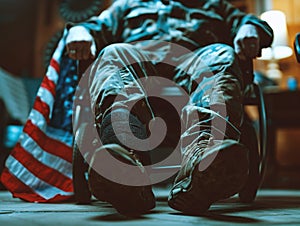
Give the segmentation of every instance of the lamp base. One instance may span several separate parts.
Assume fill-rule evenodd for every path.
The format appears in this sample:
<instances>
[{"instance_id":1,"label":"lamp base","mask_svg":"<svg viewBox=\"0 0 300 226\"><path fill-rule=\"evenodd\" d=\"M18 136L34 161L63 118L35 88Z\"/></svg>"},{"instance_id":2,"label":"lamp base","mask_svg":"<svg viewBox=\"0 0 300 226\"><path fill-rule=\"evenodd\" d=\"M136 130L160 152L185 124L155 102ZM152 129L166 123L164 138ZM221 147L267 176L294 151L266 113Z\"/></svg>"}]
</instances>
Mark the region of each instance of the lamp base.
<instances>
[{"instance_id":1,"label":"lamp base","mask_svg":"<svg viewBox=\"0 0 300 226\"><path fill-rule=\"evenodd\" d=\"M266 76L272 80L277 83L278 86L281 82L282 80L282 75L283 75L280 69L279 70L279 66L277 62L275 61L270 61L268 64L267 70L266 72Z\"/></svg>"}]
</instances>

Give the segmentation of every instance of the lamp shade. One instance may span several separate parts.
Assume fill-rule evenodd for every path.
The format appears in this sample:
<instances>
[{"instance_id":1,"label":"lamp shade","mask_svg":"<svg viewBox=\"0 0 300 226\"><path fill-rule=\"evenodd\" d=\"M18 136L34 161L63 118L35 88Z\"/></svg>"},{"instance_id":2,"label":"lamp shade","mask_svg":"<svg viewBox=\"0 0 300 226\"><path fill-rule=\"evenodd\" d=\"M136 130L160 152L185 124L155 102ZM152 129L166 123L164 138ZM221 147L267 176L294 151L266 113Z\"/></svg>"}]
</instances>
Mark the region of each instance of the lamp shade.
<instances>
[{"instance_id":1,"label":"lamp shade","mask_svg":"<svg viewBox=\"0 0 300 226\"><path fill-rule=\"evenodd\" d=\"M274 39L272 44L273 48L275 46L287 46L288 44L288 33L287 29L286 18L285 14L281 11L277 10L269 10L271 11L267 11L262 14L261 15L261 19L265 21L270 25L273 30L274 34Z\"/></svg>"},{"instance_id":2,"label":"lamp shade","mask_svg":"<svg viewBox=\"0 0 300 226\"><path fill-rule=\"evenodd\" d=\"M274 59L278 60L286 58L291 56L292 54L292 50L288 45L288 32L287 27L286 18L285 14L281 11L277 10L271 10L265 12L261 14L261 19L267 22L273 30L274 34L274 39L271 48L266 48L262 50L262 54L260 58L258 59L263 60L269 60Z\"/></svg>"}]
</instances>

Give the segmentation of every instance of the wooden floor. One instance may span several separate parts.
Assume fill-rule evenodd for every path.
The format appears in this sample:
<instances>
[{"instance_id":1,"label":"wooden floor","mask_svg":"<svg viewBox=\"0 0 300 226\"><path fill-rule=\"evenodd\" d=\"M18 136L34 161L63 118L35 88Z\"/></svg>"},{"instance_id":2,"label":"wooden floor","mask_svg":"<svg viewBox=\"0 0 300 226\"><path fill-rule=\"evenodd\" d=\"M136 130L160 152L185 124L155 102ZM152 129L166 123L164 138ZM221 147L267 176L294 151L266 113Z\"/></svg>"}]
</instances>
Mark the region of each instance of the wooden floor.
<instances>
[{"instance_id":1,"label":"wooden floor","mask_svg":"<svg viewBox=\"0 0 300 226\"><path fill-rule=\"evenodd\" d=\"M152 212L138 218L129 218L119 215L109 204L97 201L92 202L92 205L77 205L73 203L61 204L43 204L27 203L17 199L13 199L8 191L0 191L0 225L6 226L9 225L28 225L32 226L43 225L55 225L59 226L72 225L128 225L132 226L137 225L144 225L142 226L153 225L163 226L172 225L178 226L193 225L246 225L285 225L300 225L300 190L260 190L254 203L250 205L241 204L236 196L230 199L214 204L207 213L201 216L186 216L168 207L166 199L169 190L160 188L155 188L155 194L157 198L157 206Z\"/></svg>"}]
</instances>

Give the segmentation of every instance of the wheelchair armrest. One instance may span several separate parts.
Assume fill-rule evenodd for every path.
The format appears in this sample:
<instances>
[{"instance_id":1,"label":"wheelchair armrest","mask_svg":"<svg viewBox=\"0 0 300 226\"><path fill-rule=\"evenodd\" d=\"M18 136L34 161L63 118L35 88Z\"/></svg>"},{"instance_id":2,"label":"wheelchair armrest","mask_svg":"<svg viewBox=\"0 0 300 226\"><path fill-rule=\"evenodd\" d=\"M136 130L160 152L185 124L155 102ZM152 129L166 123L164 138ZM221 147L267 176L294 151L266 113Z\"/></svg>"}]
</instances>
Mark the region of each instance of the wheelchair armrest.
<instances>
[{"instance_id":1,"label":"wheelchair armrest","mask_svg":"<svg viewBox=\"0 0 300 226\"><path fill-rule=\"evenodd\" d=\"M298 63L300 63L300 31L298 34L297 32L294 42L294 48L296 56L296 60L297 58Z\"/></svg>"}]
</instances>

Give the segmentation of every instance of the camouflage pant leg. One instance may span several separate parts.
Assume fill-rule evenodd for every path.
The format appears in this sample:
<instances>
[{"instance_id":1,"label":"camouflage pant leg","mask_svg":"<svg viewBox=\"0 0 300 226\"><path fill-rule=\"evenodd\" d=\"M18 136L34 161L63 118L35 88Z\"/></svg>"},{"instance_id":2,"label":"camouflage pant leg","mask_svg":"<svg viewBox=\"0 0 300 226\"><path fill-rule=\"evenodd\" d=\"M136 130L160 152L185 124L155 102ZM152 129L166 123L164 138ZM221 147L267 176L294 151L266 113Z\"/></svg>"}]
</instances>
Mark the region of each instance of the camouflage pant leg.
<instances>
[{"instance_id":1,"label":"camouflage pant leg","mask_svg":"<svg viewBox=\"0 0 300 226\"><path fill-rule=\"evenodd\" d=\"M190 96L190 101L184 108L182 112L183 126L183 130L182 141L183 147L201 140L203 136L220 140L227 138L238 140L240 135L239 128L242 122L243 116L242 97L243 81L239 67L235 59L234 50L229 46L221 44L215 44L196 50L195 52L186 54L178 59L174 78L176 83L185 88ZM90 90L92 103L96 116L96 120L100 120L104 113L115 106L127 107L132 106L140 100L144 100L141 105L134 105L139 117L143 116L148 119L153 117L153 112L147 100L147 95L144 90L145 83L141 85L141 78L146 78L150 75L157 75L157 72L147 55L130 44L115 44L107 47L103 50L91 69L90 74Z\"/></svg>"},{"instance_id":2,"label":"camouflage pant leg","mask_svg":"<svg viewBox=\"0 0 300 226\"><path fill-rule=\"evenodd\" d=\"M127 108L141 117L147 118L144 120L148 120L152 117L153 113L147 99L147 95L144 89L143 83L147 82L148 75L156 75L156 70L145 52L142 51L130 44L123 44L113 44L108 46L102 50L99 56L90 69L89 74L89 87L90 91L91 105L96 117L96 121L100 122L105 113L115 107L122 107Z\"/></svg>"},{"instance_id":3,"label":"camouflage pant leg","mask_svg":"<svg viewBox=\"0 0 300 226\"><path fill-rule=\"evenodd\" d=\"M240 135L239 129L242 123L243 117L242 95L243 81L241 74L235 55L234 50L229 46L222 44L214 44L200 49L179 59L179 64L176 70L175 81L180 85L185 88L190 95L190 101L184 108L182 112L183 126L183 133L181 137L182 149L183 154L186 148L188 148L192 145L197 145L202 140L209 140L220 141L227 138L239 141Z\"/></svg>"}]
</instances>

